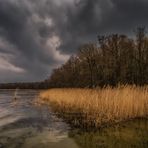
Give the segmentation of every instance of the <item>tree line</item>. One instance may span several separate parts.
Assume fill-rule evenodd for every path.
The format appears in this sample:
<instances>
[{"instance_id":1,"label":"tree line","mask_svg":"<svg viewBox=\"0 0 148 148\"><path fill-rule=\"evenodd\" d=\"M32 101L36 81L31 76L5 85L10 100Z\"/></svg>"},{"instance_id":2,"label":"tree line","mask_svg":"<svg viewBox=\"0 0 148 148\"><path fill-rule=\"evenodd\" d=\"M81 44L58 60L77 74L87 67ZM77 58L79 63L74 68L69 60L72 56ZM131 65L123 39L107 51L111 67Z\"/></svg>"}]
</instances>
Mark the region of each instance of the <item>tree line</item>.
<instances>
[{"instance_id":1,"label":"tree line","mask_svg":"<svg viewBox=\"0 0 148 148\"><path fill-rule=\"evenodd\" d=\"M45 89L49 88L49 84L45 82L26 82L22 83L1 83L0 85L0 89Z\"/></svg>"},{"instance_id":2,"label":"tree line","mask_svg":"<svg viewBox=\"0 0 148 148\"><path fill-rule=\"evenodd\" d=\"M121 34L115 34L98 36L98 43L88 43L84 45L80 46L76 54L71 56L69 60L59 68L54 69L49 79L46 80L50 87L91 87L89 88L101 86L102 87L107 85L114 86L121 84L128 84L143 85L148 84L148 38L145 27L138 27L135 32L135 36L131 37Z\"/></svg>"}]
</instances>

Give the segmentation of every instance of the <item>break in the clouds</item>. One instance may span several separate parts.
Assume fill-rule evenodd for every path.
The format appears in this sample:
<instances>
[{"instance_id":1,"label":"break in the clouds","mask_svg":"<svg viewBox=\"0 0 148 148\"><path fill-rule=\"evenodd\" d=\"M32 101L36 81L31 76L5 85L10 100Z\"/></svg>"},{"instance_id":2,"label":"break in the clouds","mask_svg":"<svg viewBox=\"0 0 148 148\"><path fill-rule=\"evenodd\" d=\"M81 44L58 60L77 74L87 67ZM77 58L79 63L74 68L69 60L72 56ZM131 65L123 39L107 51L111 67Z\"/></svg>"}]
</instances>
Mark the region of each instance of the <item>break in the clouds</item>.
<instances>
[{"instance_id":1,"label":"break in the clouds","mask_svg":"<svg viewBox=\"0 0 148 148\"><path fill-rule=\"evenodd\" d=\"M98 34L107 34L116 32L128 34L132 32L134 28L140 25L148 26L148 0L0 0L0 82L30 81L38 81L43 80L50 75L53 68L58 66L66 61L71 54L75 53L78 47L82 44L87 42L96 41Z\"/></svg>"}]
</instances>

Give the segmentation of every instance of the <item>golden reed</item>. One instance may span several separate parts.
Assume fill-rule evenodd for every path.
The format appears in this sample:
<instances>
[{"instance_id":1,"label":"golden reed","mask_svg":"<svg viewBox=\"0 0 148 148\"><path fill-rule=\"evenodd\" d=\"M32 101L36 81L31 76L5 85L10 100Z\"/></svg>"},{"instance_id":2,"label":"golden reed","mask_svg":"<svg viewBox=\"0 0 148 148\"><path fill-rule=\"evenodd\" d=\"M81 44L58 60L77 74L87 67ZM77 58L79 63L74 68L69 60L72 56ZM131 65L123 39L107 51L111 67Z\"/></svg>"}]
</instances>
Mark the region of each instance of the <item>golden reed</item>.
<instances>
[{"instance_id":1,"label":"golden reed","mask_svg":"<svg viewBox=\"0 0 148 148\"><path fill-rule=\"evenodd\" d=\"M119 86L116 88L107 87L102 89L50 89L41 93L40 96L39 102L41 103L45 103L50 105L54 112L59 113L59 115L74 125L84 127L100 127L106 125L123 121L135 118L147 118L148 116L148 86L142 87L130 86L126 85L128 86Z\"/></svg>"}]
</instances>

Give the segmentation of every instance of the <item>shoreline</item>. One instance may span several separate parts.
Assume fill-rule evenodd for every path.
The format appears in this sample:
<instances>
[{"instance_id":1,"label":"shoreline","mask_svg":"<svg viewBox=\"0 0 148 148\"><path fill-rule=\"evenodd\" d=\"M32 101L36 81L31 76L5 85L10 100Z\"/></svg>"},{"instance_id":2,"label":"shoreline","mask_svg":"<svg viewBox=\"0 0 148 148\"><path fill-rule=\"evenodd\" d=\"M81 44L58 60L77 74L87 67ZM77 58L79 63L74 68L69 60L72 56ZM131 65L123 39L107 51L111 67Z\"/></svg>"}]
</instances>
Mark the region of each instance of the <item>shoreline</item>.
<instances>
[{"instance_id":1,"label":"shoreline","mask_svg":"<svg viewBox=\"0 0 148 148\"><path fill-rule=\"evenodd\" d=\"M53 111L58 117L63 119L66 123L69 123L72 127L76 127L84 129L87 129L92 128L90 129L102 128L129 121L137 119L148 119L148 89L147 87L141 88L133 86L121 86L123 87L112 88L96 89L92 90L88 89L52 89L45 91L42 92L38 101L39 103L49 105Z\"/></svg>"}]
</instances>

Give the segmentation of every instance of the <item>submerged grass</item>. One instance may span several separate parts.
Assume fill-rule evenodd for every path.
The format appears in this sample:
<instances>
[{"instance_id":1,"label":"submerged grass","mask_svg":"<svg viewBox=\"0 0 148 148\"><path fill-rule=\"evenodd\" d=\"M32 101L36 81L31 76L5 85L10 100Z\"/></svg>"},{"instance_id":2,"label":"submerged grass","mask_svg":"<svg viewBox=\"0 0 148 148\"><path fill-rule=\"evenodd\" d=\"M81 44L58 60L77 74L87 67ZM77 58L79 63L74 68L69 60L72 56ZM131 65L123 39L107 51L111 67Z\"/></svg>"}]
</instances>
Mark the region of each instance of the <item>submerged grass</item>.
<instances>
[{"instance_id":1,"label":"submerged grass","mask_svg":"<svg viewBox=\"0 0 148 148\"><path fill-rule=\"evenodd\" d=\"M41 103L45 103L50 105L54 112L58 113L59 115L75 126L84 127L82 128L91 127L100 127L105 126L109 124L116 123L127 120L137 118L147 118L148 116L148 88L147 86L143 87L129 86L120 86L116 88L107 87L102 89L51 89L41 93L40 96L39 102Z\"/></svg>"}]
</instances>

